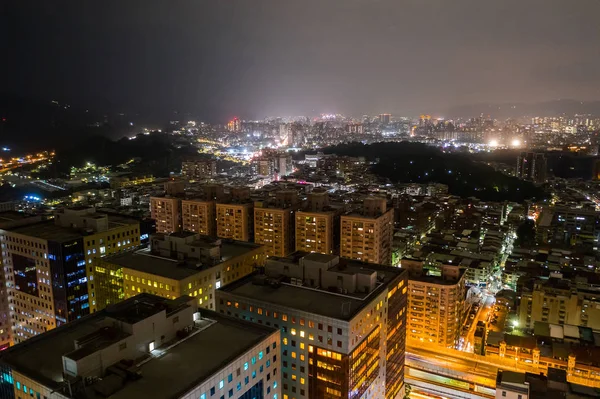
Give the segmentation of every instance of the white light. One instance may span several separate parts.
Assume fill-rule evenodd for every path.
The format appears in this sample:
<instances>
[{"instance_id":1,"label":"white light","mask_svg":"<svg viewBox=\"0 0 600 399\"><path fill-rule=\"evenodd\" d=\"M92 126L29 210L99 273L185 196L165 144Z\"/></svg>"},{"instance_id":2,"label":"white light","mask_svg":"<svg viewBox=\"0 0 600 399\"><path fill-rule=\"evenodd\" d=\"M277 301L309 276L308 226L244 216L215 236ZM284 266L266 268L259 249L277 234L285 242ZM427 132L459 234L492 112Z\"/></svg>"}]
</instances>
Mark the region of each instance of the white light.
<instances>
[{"instance_id":1,"label":"white light","mask_svg":"<svg viewBox=\"0 0 600 399\"><path fill-rule=\"evenodd\" d=\"M499 144L497 140L494 139L489 142L489 146L493 147L497 147Z\"/></svg>"},{"instance_id":2,"label":"white light","mask_svg":"<svg viewBox=\"0 0 600 399\"><path fill-rule=\"evenodd\" d=\"M512 146L515 147L519 147L521 144L520 140L516 139L513 139L511 143Z\"/></svg>"}]
</instances>

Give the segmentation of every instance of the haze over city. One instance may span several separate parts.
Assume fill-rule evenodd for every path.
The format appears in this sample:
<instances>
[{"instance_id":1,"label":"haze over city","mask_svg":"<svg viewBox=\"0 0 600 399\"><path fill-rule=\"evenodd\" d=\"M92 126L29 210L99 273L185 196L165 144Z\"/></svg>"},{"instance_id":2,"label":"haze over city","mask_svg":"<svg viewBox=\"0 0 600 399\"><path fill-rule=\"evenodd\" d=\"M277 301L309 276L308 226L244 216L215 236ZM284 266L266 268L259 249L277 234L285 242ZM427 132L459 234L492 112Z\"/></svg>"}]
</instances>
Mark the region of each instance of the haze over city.
<instances>
[{"instance_id":1,"label":"haze over city","mask_svg":"<svg viewBox=\"0 0 600 399\"><path fill-rule=\"evenodd\" d=\"M533 103L561 99L600 100L600 55L598 48L600 3L594 0L517 0L495 1L461 0L297 1L258 0L254 1L145 1L71 2L12 2L3 6L1 27L6 46L3 50L5 77L2 90L41 100L51 99L88 108L166 117L174 110L191 113L214 123L232 118L257 119L275 115L312 115L324 112L358 115L390 112L403 115L470 116L449 114L458 106L483 103Z\"/></svg>"},{"instance_id":2,"label":"haze over city","mask_svg":"<svg viewBox=\"0 0 600 399\"><path fill-rule=\"evenodd\" d=\"M0 93L0 399L491 399L600 399L600 4L600 0L310 0L302 1L266 0L126 1L22 1L0 6L0 35L3 39Z\"/></svg>"}]
</instances>

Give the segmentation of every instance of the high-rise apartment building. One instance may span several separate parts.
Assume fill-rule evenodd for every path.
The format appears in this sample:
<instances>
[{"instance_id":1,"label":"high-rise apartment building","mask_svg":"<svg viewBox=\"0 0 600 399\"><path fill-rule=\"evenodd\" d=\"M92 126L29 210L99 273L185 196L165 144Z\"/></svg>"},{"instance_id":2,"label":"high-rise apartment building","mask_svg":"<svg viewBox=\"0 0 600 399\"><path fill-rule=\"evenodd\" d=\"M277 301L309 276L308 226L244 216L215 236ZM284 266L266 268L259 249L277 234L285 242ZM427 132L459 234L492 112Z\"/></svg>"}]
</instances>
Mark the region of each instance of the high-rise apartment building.
<instances>
[{"instance_id":1,"label":"high-rise apartment building","mask_svg":"<svg viewBox=\"0 0 600 399\"><path fill-rule=\"evenodd\" d=\"M595 330L600 329L600 296L597 289L598 281L594 273L586 277L581 273L576 279L561 278L560 275L546 279L536 279L525 285L522 289L518 306L519 327L533 329L535 322L544 322L555 324L589 327Z\"/></svg>"},{"instance_id":2,"label":"high-rise apartment building","mask_svg":"<svg viewBox=\"0 0 600 399\"><path fill-rule=\"evenodd\" d=\"M295 223L295 247L296 251L313 252L327 254L333 254L337 247L339 240L339 212L329 206L329 199L326 191L315 191L309 194L307 204L301 211L296 212Z\"/></svg>"},{"instance_id":3,"label":"high-rise apartment building","mask_svg":"<svg viewBox=\"0 0 600 399\"><path fill-rule=\"evenodd\" d=\"M151 218L155 220L156 226L156 231L162 233L169 233L181 231L182 226L181 219L181 199L184 195L184 181L170 181L164 184L165 194L161 196L150 197L150 204Z\"/></svg>"},{"instance_id":4,"label":"high-rise apartment building","mask_svg":"<svg viewBox=\"0 0 600 399\"><path fill-rule=\"evenodd\" d=\"M517 163L516 176L520 178L538 183L542 183L546 181L547 169L547 161L545 155L541 153L526 152L522 152L517 159Z\"/></svg>"},{"instance_id":5,"label":"high-rise apartment building","mask_svg":"<svg viewBox=\"0 0 600 399\"><path fill-rule=\"evenodd\" d=\"M0 396L4 399L33 398L68 399L90 398L129 399L139 398L170 399L252 398L281 399L280 332L275 329L236 319L203 309L199 309L196 301L186 296L171 300L147 294L142 294L86 317L43 334L38 338L9 349L4 353L0 362Z\"/></svg>"},{"instance_id":6,"label":"high-rise apartment building","mask_svg":"<svg viewBox=\"0 0 600 399\"><path fill-rule=\"evenodd\" d=\"M263 245L267 256L285 256L293 252L294 242L294 213L298 206L298 199L296 191L286 190L278 191L274 200L256 201L254 205L254 239L257 244Z\"/></svg>"},{"instance_id":7,"label":"high-rise apartment building","mask_svg":"<svg viewBox=\"0 0 600 399\"><path fill-rule=\"evenodd\" d=\"M102 309L109 305L114 304L140 293L149 293L171 299L184 295L196 298L201 308L214 309L214 294L215 290L249 274L264 264L263 248L257 244L216 239L189 232L181 232L169 235L157 234L152 236L150 248L104 258L95 265L95 275L98 309Z\"/></svg>"},{"instance_id":8,"label":"high-rise apartment building","mask_svg":"<svg viewBox=\"0 0 600 399\"><path fill-rule=\"evenodd\" d=\"M228 238L240 241L252 241L254 231L253 224L254 217L253 210L254 204L250 197L250 192L248 188L244 187L236 187L231 189L230 199L216 204L217 236L221 238Z\"/></svg>"},{"instance_id":9,"label":"high-rise apartment building","mask_svg":"<svg viewBox=\"0 0 600 399\"><path fill-rule=\"evenodd\" d=\"M407 273L401 269L346 260L333 255L297 253L287 258L268 258L265 267L265 274L248 276L217 291L217 311L266 326L273 326L281 331L281 379L283 398L402 398L404 382Z\"/></svg>"},{"instance_id":10,"label":"high-rise apartment building","mask_svg":"<svg viewBox=\"0 0 600 399\"><path fill-rule=\"evenodd\" d=\"M162 197L151 197L150 201L151 213L151 218L155 220L156 224L156 231L162 233L171 233L181 231L181 223L180 219L181 215L181 199L176 197L166 196Z\"/></svg>"},{"instance_id":11,"label":"high-rise apartment building","mask_svg":"<svg viewBox=\"0 0 600 399\"><path fill-rule=\"evenodd\" d=\"M418 262L403 260L400 266L408 271L408 303L407 326L407 344L418 345L426 344L442 346L448 348L454 348L457 344L460 336L461 328L465 319L465 304L466 288L464 276L465 270L455 266L443 265L439 273L431 274L423 266L422 262Z\"/></svg>"},{"instance_id":12,"label":"high-rise apartment building","mask_svg":"<svg viewBox=\"0 0 600 399\"><path fill-rule=\"evenodd\" d=\"M209 179L217 175L216 160L196 160L194 161L186 161L182 162L182 175L186 178L190 180L198 180Z\"/></svg>"},{"instance_id":13,"label":"high-rise apartment building","mask_svg":"<svg viewBox=\"0 0 600 399\"><path fill-rule=\"evenodd\" d=\"M21 225L0 230L0 240L2 244L2 256L8 297L11 304L11 318L13 341L17 343L88 314L95 303L95 289L92 270L94 259L113 253L125 251L140 245L139 222L97 213L92 208L78 207L58 211L53 220Z\"/></svg>"},{"instance_id":14,"label":"high-rise apartment building","mask_svg":"<svg viewBox=\"0 0 600 399\"><path fill-rule=\"evenodd\" d=\"M388 209L386 198L366 198L363 207L360 211L346 214L341 216L340 249L340 256L347 258L372 263L391 265L392 253L391 248L393 236L393 224L394 220L393 207Z\"/></svg>"},{"instance_id":15,"label":"high-rise apartment building","mask_svg":"<svg viewBox=\"0 0 600 399\"><path fill-rule=\"evenodd\" d=\"M198 199L191 199L189 200L182 200L182 230L193 232L203 235L216 236L216 202L214 201Z\"/></svg>"}]
</instances>

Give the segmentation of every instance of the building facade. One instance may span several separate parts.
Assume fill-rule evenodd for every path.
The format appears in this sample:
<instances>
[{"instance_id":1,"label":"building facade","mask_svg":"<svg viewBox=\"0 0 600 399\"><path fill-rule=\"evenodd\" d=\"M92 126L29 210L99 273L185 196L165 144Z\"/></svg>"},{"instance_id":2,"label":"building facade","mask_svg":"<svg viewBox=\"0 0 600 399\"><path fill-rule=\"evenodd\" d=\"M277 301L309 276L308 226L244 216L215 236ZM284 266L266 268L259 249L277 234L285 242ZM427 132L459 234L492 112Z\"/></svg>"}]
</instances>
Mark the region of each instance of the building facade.
<instances>
[{"instance_id":1,"label":"building facade","mask_svg":"<svg viewBox=\"0 0 600 399\"><path fill-rule=\"evenodd\" d=\"M151 218L155 220L156 224L156 231L160 233L171 233L181 231L181 201L178 197L164 196L159 197L151 197L150 202Z\"/></svg>"},{"instance_id":2,"label":"building facade","mask_svg":"<svg viewBox=\"0 0 600 399\"><path fill-rule=\"evenodd\" d=\"M391 265L392 253L393 226L394 218L393 208L387 208L386 200L382 198L369 198L364 201L363 209L359 212L351 213L341 216L340 247L340 256L347 258L372 263L387 265Z\"/></svg>"},{"instance_id":3,"label":"building facade","mask_svg":"<svg viewBox=\"0 0 600 399\"><path fill-rule=\"evenodd\" d=\"M216 204L214 201L196 200L182 200L182 230L193 232L203 235L216 236Z\"/></svg>"},{"instance_id":4,"label":"building facade","mask_svg":"<svg viewBox=\"0 0 600 399\"><path fill-rule=\"evenodd\" d=\"M217 291L217 310L222 313L268 326L272 326L281 330L282 368L282 392L284 398L346 398L350 397L401 398L404 390L404 366L407 280L406 273L400 269L351 261L331 255L298 253L286 258L271 258L267 260L264 275L249 276Z\"/></svg>"},{"instance_id":5,"label":"building facade","mask_svg":"<svg viewBox=\"0 0 600 399\"><path fill-rule=\"evenodd\" d=\"M187 297L170 300L147 294L143 294L98 312L92 316L66 325L41 335L38 339L9 349L0 362L0 397L7 399L29 398L72 399L84 397L117 399L150 397L156 399L208 399L212 397L281 399L280 360L279 352L280 334L277 330L224 316L204 309L199 310L195 301ZM180 360L173 364L172 358ZM136 362L131 359L146 359Z\"/></svg>"}]
</instances>

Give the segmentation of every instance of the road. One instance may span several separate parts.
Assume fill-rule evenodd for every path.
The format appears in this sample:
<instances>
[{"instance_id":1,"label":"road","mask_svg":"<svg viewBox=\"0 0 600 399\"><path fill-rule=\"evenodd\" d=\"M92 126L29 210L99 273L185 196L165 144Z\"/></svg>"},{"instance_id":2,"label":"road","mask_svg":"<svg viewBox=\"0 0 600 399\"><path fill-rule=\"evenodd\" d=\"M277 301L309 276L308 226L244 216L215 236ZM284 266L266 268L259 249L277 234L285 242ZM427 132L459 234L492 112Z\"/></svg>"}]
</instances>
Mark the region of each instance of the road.
<instances>
[{"instance_id":1,"label":"road","mask_svg":"<svg viewBox=\"0 0 600 399\"><path fill-rule=\"evenodd\" d=\"M409 347L406 354L406 362L408 367L430 371L439 373L439 374L458 378L485 386L494 387L498 370L498 367L492 364L474 360L468 358L442 353L442 350L429 350L421 348ZM460 352L456 351L456 355L460 355Z\"/></svg>"}]
</instances>

